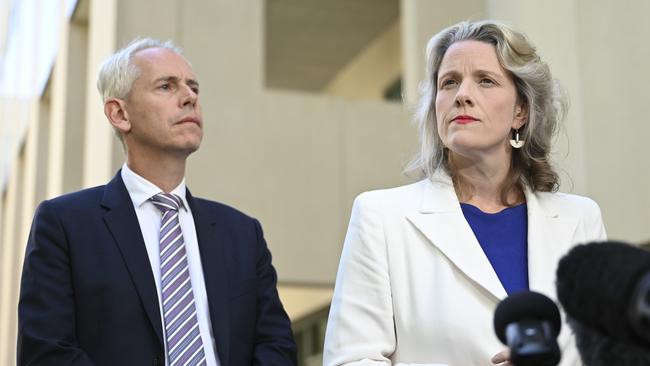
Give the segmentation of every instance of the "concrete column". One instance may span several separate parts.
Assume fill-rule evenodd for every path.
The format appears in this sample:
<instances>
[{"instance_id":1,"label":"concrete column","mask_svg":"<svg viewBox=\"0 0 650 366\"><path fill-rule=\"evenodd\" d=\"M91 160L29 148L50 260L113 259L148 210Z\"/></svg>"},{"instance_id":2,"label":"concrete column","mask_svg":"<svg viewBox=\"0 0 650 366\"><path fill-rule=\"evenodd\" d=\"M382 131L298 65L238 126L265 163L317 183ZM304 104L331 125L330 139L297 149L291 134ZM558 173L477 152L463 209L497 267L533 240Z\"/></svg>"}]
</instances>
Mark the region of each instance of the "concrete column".
<instances>
[{"instance_id":1,"label":"concrete column","mask_svg":"<svg viewBox=\"0 0 650 366\"><path fill-rule=\"evenodd\" d=\"M7 253L8 246L7 237L7 227L5 211L7 208L7 199L8 195L3 188L0 192L0 264L4 264ZM7 347L6 343L8 343L5 339L6 335L4 334L5 324L5 319L7 318L9 310L5 303L4 298L0 298L0 341L0 351L4 352ZM2 295L1 291L5 288L5 270L1 268L2 277L0 280L0 295ZM4 353L0 353L0 362L8 362L3 357Z\"/></svg>"},{"instance_id":2,"label":"concrete column","mask_svg":"<svg viewBox=\"0 0 650 366\"><path fill-rule=\"evenodd\" d=\"M66 19L67 25L67 48L60 48L59 53L67 52L66 79L65 134L63 192L70 192L78 190L83 187L84 168L86 160L94 160L97 145L90 154L84 154L85 150L86 104L86 78L87 44L88 36L87 27L83 22Z\"/></svg>"},{"instance_id":3,"label":"concrete column","mask_svg":"<svg viewBox=\"0 0 650 366\"><path fill-rule=\"evenodd\" d=\"M112 168L112 157L115 138L111 127L103 113L103 103L96 88L97 76L101 62L109 55L115 51L116 45L116 29L118 25L116 16L117 8L117 0L89 0L90 4L90 10L88 26L88 53L87 57L85 126L84 151L83 186L87 187L102 184L108 181L113 173Z\"/></svg>"},{"instance_id":4,"label":"concrete column","mask_svg":"<svg viewBox=\"0 0 650 366\"><path fill-rule=\"evenodd\" d=\"M2 289L2 326L0 332L5 332L0 338L6 340L0 343L0 354L6 357L4 364L8 365L16 363L17 310L21 275L26 243L28 238L30 227L35 206L35 186L38 133L36 121L39 107L37 101L33 101L29 118L29 129L12 177L12 183L17 186L10 191L12 210L12 215L16 216L6 227L9 234L2 263L3 278ZM3 351L2 347L7 347Z\"/></svg>"},{"instance_id":5,"label":"concrete column","mask_svg":"<svg viewBox=\"0 0 650 366\"><path fill-rule=\"evenodd\" d=\"M2 237L3 246L1 259L2 277L0 281L0 341L0 364L9 365L15 364L16 315L16 299L14 296L15 289L17 285L16 281L15 260L18 247L17 242L20 211L20 188L22 177L22 171L23 165L17 156L12 165L13 169L10 175L6 193L5 209L6 215L3 227Z\"/></svg>"},{"instance_id":6,"label":"concrete column","mask_svg":"<svg viewBox=\"0 0 650 366\"><path fill-rule=\"evenodd\" d=\"M414 106L418 99L418 86L425 74L425 50L428 40L439 31L448 26L463 20L477 20L483 17L485 9L483 0L456 1L452 0L400 0L400 8L402 32L403 71L403 92L408 107Z\"/></svg>"},{"instance_id":7,"label":"concrete column","mask_svg":"<svg viewBox=\"0 0 650 366\"><path fill-rule=\"evenodd\" d=\"M68 54L66 51L68 48L68 31L69 25L63 14L61 14L61 25L59 39L59 51L56 58L51 78L51 106L50 125L49 129L50 133L48 146L49 150L48 159L49 174L48 178L47 193L48 198L57 196L63 193L64 156L65 146L66 113L67 95L67 74Z\"/></svg>"},{"instance_id":8,"label":"concrete column","mask_svg":"<svg viewBox=\"0 0 650 366\"><path fill-rule=\"evenodd\" d=\"M643 0L634 0L622 2L607 0L588 1L577 0L579 18L577 22L580 45L580 84L583 91L582 97L584 120L586 171L589 195L600 203L609 237L638 243L650 239L650 209L650 196L647 191L650 186L650 170L647 158L650 154L650 124L648 120L648 86L650 82L650 70L647 63L650 58L650 45L646 37L650 32L650 25L647 21L647 15L650 11L650 2Z\"/></svg>"},{"instance_id":9,"label":"concrete column","mask_svg":"<svg viewBox=\"0 0 650 366\"><path fill-rule=\"evenodd\" d=\"M586 174L586 160L584 134L582 89L580 81L581 73L581 45L578 38L580 17L575 0L527 1L505 0L486 0L486 13L488 18L500 20L510 24L527 35L538 51L543 60L549 64L554 77L558 79L567 92L571 103L569 112L555 143L552 158L561 176L561 191L588 194Z\"/></svg>"}]
</instances>

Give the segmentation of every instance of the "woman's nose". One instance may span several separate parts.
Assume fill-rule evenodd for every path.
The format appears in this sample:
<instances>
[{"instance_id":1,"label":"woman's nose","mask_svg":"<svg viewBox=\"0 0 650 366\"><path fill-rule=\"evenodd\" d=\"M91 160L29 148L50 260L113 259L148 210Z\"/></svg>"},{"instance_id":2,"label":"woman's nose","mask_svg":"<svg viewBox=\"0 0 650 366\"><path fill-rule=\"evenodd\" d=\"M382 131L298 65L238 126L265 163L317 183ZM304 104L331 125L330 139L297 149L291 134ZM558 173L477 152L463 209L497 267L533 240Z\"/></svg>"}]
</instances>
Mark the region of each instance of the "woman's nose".
<instances>
[{"instance_id":1,"label":"woman's nose","mask_svg":"<svg viewBox=\"0 0 650 366\"><path fill-rule=\"evenodd\" d=\"M455 102L458 106L473 105L473 102L471 86L467 83L461 83L457 89L456 98Z\"/></svg>"}]
</instances>

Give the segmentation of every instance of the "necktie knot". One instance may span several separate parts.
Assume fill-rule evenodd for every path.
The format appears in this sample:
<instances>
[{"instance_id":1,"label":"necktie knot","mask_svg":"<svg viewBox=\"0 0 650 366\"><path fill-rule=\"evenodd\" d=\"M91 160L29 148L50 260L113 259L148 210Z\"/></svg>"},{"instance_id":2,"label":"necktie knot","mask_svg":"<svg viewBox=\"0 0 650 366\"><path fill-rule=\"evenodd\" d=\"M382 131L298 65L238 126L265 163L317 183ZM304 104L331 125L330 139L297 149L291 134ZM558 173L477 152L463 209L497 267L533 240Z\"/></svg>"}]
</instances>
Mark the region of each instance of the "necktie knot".
<instances>
[{"instance_id":1,"label":"necktie knot","mask_svg":"<svg viewBox=\"0 0 650 366\"><path fill-rule=\"evenodd\" d=\"M178 211L180 206L181 206L182 202L180 197L174 194L168 193L160 193L151 197L150 199L157 208L164 213L171 210Z\"/></svg>"}]
</instances>

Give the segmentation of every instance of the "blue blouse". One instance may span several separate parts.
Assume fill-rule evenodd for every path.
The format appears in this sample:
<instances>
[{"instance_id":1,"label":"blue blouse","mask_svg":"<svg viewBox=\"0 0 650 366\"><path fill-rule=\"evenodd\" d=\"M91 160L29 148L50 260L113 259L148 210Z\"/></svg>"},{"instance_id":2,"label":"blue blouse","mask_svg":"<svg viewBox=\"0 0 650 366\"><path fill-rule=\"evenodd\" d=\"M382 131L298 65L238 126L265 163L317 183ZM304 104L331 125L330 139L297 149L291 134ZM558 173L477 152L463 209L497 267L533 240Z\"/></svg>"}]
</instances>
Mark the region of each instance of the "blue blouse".
<instances>
[{"instance_id":1,"label":"blue blouse","mask_svg":"<svg viewBox=\"0 0 650 366\"><path fill-rule=\"evenodd\" d=\"M506 291L509 295L513 293L529 289L528 269L527 246L527 207L525 203L513 207L509 207L497 213L485 213L473 205L461 203L461 209L489 261Z\"/></svg>"}]
</instances>

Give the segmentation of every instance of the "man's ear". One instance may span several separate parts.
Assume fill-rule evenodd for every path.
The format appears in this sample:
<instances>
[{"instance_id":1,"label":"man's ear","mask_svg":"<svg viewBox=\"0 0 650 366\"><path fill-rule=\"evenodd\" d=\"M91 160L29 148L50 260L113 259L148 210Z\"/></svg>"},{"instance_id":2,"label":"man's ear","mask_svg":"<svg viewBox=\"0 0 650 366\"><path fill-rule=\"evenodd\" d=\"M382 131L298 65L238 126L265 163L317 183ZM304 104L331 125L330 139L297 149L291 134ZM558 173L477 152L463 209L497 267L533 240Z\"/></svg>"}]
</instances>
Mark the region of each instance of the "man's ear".
<instances>
[{"instance_id":1,"label":"man's ear","mask_svg":"<svg viewBox=\"0 0 650 366\"><path fill-rule=\"evenodd\" d=\"M104 106L104 112L112 126L122 133L126 133L130 131L131 125L129 120L128 113L126 110L124 100L117 98L110 98L105 101Z\"/></svg>"},{"instance_id":2,"label":"man's ear","mask_svg":"<svg viewBox=\"0 0 650 366\"><path fill-rule=\"evenodd\" d=\"M518 104L515 108L512 128L515 129L520 129L528 120L528 109L526 105L524 104Z\"/></svg>"}]
</instances>

